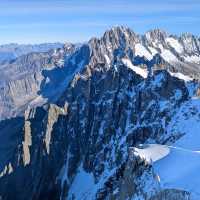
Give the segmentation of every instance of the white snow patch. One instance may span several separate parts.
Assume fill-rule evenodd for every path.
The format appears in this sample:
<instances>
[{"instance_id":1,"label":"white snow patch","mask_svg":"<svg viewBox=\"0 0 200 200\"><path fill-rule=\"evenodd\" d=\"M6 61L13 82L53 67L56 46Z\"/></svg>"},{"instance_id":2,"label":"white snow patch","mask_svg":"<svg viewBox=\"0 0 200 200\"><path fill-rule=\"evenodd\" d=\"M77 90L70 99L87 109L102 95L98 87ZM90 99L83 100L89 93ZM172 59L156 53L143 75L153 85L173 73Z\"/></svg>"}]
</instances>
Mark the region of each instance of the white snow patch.
<instances>
[{"instance_id":1,"label":"white snow patch","mask_svg":"<svg viewBox=\"0 0 200 200\"><path fill-rule=\"evenodd\" d=\"M150 144L148 145L144 145L140 147L142 148L134 148L135 152L135 153L133 154L138 155L142 158L143 158L149 162L154 162L163 158L169 154L170 153L170 149L167 146L163 145L154 144Z\"/></svg>"},{"instance_id":2,"label":"white snow patch","mask_svg":"<svg viewBox=\"0 0 200 200\"><path fill-rule=\"evenodd\" d=\"M134 66L130 60L125 58L123 58L122 61L127 67L131 69L138 74L144 78L147 78L148 74L147 70L145 69L139 68L141 67Z\"/></svg>"},{"instance_id":3,"label":"white snow patch","mask_svg":"<svg viewBox=\"0 0 200 200\"><path fill-rule=\"evenodd\" d=\"M110 53L112 53L112 44L111 43L107 45L107 48Z\"/></svg>"},{"instance_id":4,"label":"white snow patch","mask_svg":"<svg viewBox=\"0 0 200 200\"><path fill-rule=\"evenodd\" d=\"M173 76L183 80L186 82L187 82L194 80L190 77L179 72L175 73L169 72L171 76Z\"/></svg>"},{"instance_id":5,"label":"white snow patch","mask_svg":"<svg viewBox=\"0 0 200 200\"><path fill-rule=\"evenodd\" d=\"M158 49L159 48L161 52L165 50L164 49L163 45L159 43L158 45ZM156 45L157 47L157 44L153 44Z\"/></svg>"},{"instance_id":6,"label":"white snow patch","mask_svg":"<svg viewBox=\"0 0 200 200\"><path fill-rule=\"evenodd\" d=\"M197 56L198 55L195 55L191 56L186 56L184 57L185 61L198 64L200 63L200 56L199 55Z\"/></svg>"},{"instance_id":7,"label":"white snow patch","mask_svg":"<svg viewBox=\"0 0 200 200\"><path fill-rule=\"evenodd\" d=\"M143 56L149 60L151 60L153 57L149 51L142 45L138 43L138 44L135 45L135 55L138 56L144 57Z\"/></svg>"},{"instance_id":8,"label":"white snow patch","mask_svg":"<svg viewBox=\"0 0 200 200\"><path fill-rule=\"evenodd\" d=\"M182 53L183 51L183 47L178 41L178 40L172 37L168 37L167 39L166 37L166 40L171 47L175 49L177 53Z\"/></svg>"},{"instance_id":9,"label":"white snow patch","mask_svg":"<svg viewBox=\"0 0 200 200\"><path fill-rule=\"evenodd\" d=\"M108 65L110 65L111 62L109 57L107 57L109 56L105 54L104 56Z\"/></svg>"},{"instance_id":10,"label":"white snow patch","mask_svg":"<svg viewBox=\"0 0 200 200\"><path fill-rule=\"evenodd\" d=\"M57 49L54 49L54 51L52 55L54 56L58 56L58 52Z\"/></svg>"},{"instance_id":11,"label":"white snow patch","mask_svg":"<svg viewBox=\"0 0 200 200\"><path fill-rule=\"evenodd\" d=\"M151 52L153 56L159 52L154 48L152 47L148 47L148 48Z\"/></svg>"},{"instance_id":12,"label":"white snow patch","mask_svg":"<svg viewBox=\"0 0 200 200\"><path fill-rule=\"evenodd\" d=\"M164 49L163 50L161 54L161 57L168 62L172 62L173 61L174 62L178 62L178 60L174 54L168 50Z\"/></svg>"}]
</instances>

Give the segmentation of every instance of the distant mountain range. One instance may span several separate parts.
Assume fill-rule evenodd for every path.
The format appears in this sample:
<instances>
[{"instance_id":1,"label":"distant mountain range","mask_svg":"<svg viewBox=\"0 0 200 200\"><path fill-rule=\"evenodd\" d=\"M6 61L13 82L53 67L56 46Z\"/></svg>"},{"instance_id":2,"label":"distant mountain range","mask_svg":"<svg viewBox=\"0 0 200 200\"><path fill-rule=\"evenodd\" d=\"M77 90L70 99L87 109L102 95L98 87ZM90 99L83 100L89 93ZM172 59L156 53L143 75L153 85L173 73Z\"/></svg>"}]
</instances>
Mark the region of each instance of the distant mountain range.
<instances>
[{"instance_id":1,"label":"distant mountain range","mask_svg":"<svg viewBox=\"0 0 200 200\"><path fill-rule=\"evenodd\" d=\"M93 38L83 45L66 44L58 48L54 48L46 52L32 52L18 57L12 61L6 62L0 65L0 140L0 199L7 200L140 200L196 200L200 199L199 187L200 183L200 176L199 172L200 160L199 148L200 144L200 39L192 34L172 35L158 29L152 30L141 36L128 28L119 26L106 31L101 38Z\"/></svg>"},{"instance_id":2,"label":"distant mountain range","mask_svg":"<svg viewBox=\"0 0 200 200\"><path fill-rule=\"evenodd\" d=\"M12 43L10 44L0 45L0 62L4 62L9 61L15 59L20 56L33 52L46 52L50 50L51 49L59 48L63 46L63 44L61 43L46 43L33 45L29 44L18 44Z\"/></svg>"}]
</instances>

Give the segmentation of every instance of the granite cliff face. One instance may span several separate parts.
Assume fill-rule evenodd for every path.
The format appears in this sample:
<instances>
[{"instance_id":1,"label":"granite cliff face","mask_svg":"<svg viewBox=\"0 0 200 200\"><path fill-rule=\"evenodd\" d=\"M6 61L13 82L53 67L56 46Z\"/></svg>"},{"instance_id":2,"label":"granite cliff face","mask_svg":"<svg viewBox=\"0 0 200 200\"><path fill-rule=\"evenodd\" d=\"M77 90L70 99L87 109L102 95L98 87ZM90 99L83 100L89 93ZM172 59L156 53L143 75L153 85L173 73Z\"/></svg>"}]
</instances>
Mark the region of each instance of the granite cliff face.
<instances>
[{"instance_id":1,"label":"granite cliff face","mask_svg":"<svg viewBox=\"0 0 200 200\"><path fill-rule=\"evenodd\" d=\"M9 63L4 64L0 65L0 91L1 89L0 98L0 119L4 119L12 117L18 115L22 115L28 106L31 107L42 105L47 102L54 102L59 96L65 88L65 83L66 85L70 78L79 66L73 63L75 58L71 57L72 53L74 57L76 53L80 55L82 51L79 47L71 44L67 44L61 48L57 49L53 49L48 52L44 53L31 53L24 55ZM82 59L81 54L79 60Z\"/></svg>"},{"instance_id":2,"label":"granite cliff face","mask_svg":"<svg viewBox=\"0 0 200 200\"><path fill-rule=\"evenodd\" d=\"M159 30L155 30L147 33L143 36L139 36L127 28L117 27L107 31L101 39L94 38L79 48L55 51L62 52L63 65L56 67L58 71L58 79L52 66L43 73L46 81L42 86L41 95L48 98L54 97L53 103L41 103L40 107L30 106L26 109L25 114L11 119L0 121L0 140L3 141L0 151L0 198L7 200L14 199L18 200L77 199L75 200L112 199L120 200L131 199L152 200L156 199L177 200L195 199L198 194L184 187L180 188L165 186L160 178L155 164L141 153L137 153L133 147L140 148L140 144L157 144L166 145L170 147L176 144L183 145L185 137L191 136L194 131L189 129L188 121L198 128L199 120L199 81L192 78L199 79L199 39L193 36L185 35L180 37L170 36L166 33ZM54 59L55 53L48 55L48 59ZM59 80L64 80L62 87L58 87ZM55 66L56 60L52 60L50 65ZM39 72L44 65L38 64ZM189 56L191 60L185 60ZM34 71L38 67L33 66ZM15 67L21 68L20 64ZM49 74L51 70L55 73ZM33 87L32 80L30 86ZM62 62L59 58L58 63Z\"/></svg>"}]
</instances>

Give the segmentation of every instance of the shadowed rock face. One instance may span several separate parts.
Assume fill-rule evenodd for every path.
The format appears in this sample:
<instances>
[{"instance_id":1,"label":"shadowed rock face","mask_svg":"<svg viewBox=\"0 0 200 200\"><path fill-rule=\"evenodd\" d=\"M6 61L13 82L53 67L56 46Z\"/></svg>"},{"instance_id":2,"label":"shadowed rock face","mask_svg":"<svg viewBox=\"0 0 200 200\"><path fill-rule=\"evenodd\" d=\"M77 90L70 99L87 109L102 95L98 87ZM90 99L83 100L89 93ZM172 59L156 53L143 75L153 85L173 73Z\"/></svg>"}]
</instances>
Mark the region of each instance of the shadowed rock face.
<instances>
[{"instance_id":1,"label":"shadowed rock face","mask_svg":"<svg viewBox=\"0 0 200 200\"><path fill-rule=\"evenodd\" d=\"M157 198L169 200L173 197L185 199L189 198L189 194L183 191L173 190L165 190L161 187L151 166L140 158L135 156L129 152L129 147L148 142L163 144L173 144L183 133L173 133L167 134L167 128L171 121L174 114L180 107L184 103L190 99L190 92L185 82L173 76L167 70L173 65L166 62L163 58L155 56L150 60L135 54L134 44L144 39L134 34L131 30L119 27L105 33L101 39L93 39L88 43L72 52L65 59L64 67L61 74L69 72L64 70L65 66L73 76L69 77L64 88L54 103L46 104L40 107L28 108L23 118L10 119L0 125L5 128L0 130L0 141L7 137L10 143L5 142L5 147L0 149L0 155L10 154L3 158L0 164L0 196L6 200L14 199L19 200L75 199L81 200L80 196L86 199L117 199L138 198L152 200ZM128 67L122 61L123 57L130 60L141 69L151 69L153 73L148 78L144 78ZM74 182L81 182L81 172L89 175L93 182L91 188L84 190L81 186L78 190L81 195L77 194ZM51 79L48 85L43 85L46 91L50 90L55 73L51 74L47 68L43 75ZM156 30L152 37L152 41L156 38L163 41L166 35ZM199 82L193 82L195 89ZM12 143L12 151L7 149ZM85 185L89 184L85 177Z\"/></svg>"},{"instance_id":2,"label":"shadowed rock face","mask_svg":"<svg viewBox=\"0 0 200 200\"><path fill-rule=\"evenodd\" d=\"M98 182L108 163L110 167L118 166L125 158L122 157L127 153L124 147L119 145L122 138L127 138L127 144L134 145L144 142L150 138L159 141L164 133L164 127L160 126L159 121L159 116L155 115L156 104L151 106L154 108L147 108L151 100L150 88L140 91L140 87L144 80L139 76L127 69L123 65L118 67L118 72L111 70L105 73L103 77L97 72L92 73L92 79L83 80L84 76L79 78L74 87L70 87L62 97L59 102L60 108L52 105L50 107L31 110L27 118L26 114L22 136L22 140L20 150L15 157L20 157L20 163L16 164L12 164L14 172L1 178L2 183L13 183L17 180L19 187L15 187L13 195L22 194L18 199L26 199L28 194L33 197L37 193L36 199L48 198L48 194L55 190L59 193L60 189L67 191L80 163L82 163L85 170L92 173ZM68 183L65 179L65 186L61 189L57 178L66 159L69 159L68 169L67 173L69 178ZM187 92L183 82L176 79L176 85L180 85L181 89L185 90L185 95L182 100L187 99ZM133 130L128 133L126 131L128 121ZM134 129L134 126L138 122L146 126ZM22 191L23 185L27 185L27 193ZM146 115L141 116L137 113L141 113L144 108ZM34 184L34 188L29 188L30 183ZM116 155L112 156L114 147ZM9 186L5 184L3 191ZM168 88L172 92L175 88ZM5 195L12 195L12 191ZM99 94L93 91L101 91ZM128 115L128 111L133 114ZM28 175L30 179L25 179ZM10 198L10 196L5 196L5 198ZM149 99L146 96L148 93ZM33 174L31 177L28 174ZM137 132L137 134L132 133Z\"/></svg>"},{"instance_id":3,"label":"shadowed rock face","mask_svg":"<svg viewBox=\"0 0 200 200\"><path fill-rule=\"evenodd\" d=\"M0 119L10 118L11 117L22 114L28 105L32 107L41 105L48 101L51 102L55 101L56 97L58 98L60 94L64 89L63 84L66 84L66 79L74 72L76 68L72 66L67 66L65 63L65 58L69 57L71 53L75 51L75 46L69 44L60 49L52 50L48 52L44 53L30 53L17 58L17 59L10 63L2 65L0 65Z\"/></svg>"}]
</instances>

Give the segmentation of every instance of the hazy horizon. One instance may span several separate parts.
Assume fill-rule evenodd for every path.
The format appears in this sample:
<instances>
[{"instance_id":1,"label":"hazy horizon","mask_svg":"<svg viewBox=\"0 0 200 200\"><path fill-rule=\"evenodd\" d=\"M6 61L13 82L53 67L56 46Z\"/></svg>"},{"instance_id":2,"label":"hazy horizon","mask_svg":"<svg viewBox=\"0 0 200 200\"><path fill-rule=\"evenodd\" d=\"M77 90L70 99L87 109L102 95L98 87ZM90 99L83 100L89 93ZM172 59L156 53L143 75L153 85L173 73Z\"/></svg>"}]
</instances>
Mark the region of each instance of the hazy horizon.
<instances>
[{"instance_id":1,"label":"hazy horizon","mask_svg":"<svg viewBox=\"0 0 200 200\"><path fill-rule=\"evenodd\" d=\"M71 43L76 44L87 43L91 38L95 37L99 38L103 36L104 33L114 27L117 27L114 25L108 28L103 31L98 36L96 35L92 35L92 36L87 39L89 40L73 42L71 41L41 41L33 43L34 42L30 43L32 42L26 43L14 42L6 43L0 43L0 46L9 45L35 45L50 44L61 43L59 44ZM151 31L156 29L160 29L160 30L164 31L170 35L175 35L179 37L180 36L182 35L180 34L186 34L188 33L198 37L200 37L200 35L195 34L192 32L188 32L188 31L186 32L174 33L167 31L169 30L158 28L160 27L155 27L154 29L150 29L146 31L141 33L134 31L135 30L130 27L131 26L125 26L129 28L137 34L139 34L144 35L146 32ZM119 26L124 26L122 25L116 25Z\"/></svg>"}]
</instances>

